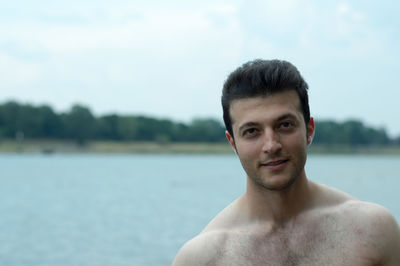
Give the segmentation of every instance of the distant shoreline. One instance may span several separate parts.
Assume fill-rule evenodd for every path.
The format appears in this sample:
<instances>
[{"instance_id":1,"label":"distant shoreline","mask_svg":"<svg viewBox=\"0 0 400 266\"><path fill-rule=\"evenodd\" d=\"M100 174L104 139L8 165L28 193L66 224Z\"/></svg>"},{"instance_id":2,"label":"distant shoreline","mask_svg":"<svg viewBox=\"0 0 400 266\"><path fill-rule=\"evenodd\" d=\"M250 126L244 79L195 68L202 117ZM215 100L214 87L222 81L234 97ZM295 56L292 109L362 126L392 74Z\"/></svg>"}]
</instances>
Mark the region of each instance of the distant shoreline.
<instances>
[{"instance_id":1,"label":"distant shoreline","mask_svg":"<svg viewBox=\"0 0 400 266\"><path fill-rule=\"evenodd\" d=\"M186 153L191 154L224 154L233 153L231 148L228 143L181 143L133 142L111 141L89 141L81 145L73 141L47 140L30 140L16 141L4 140L0 142L0 153L41 153L46 154L59 153L63 154L68 153L98 153L111 154L115 153L150 154Z\"/></svg>"},{"instance_id":2,"label":"distant shoreline","mask_svg":"<svg viewBox=\"0 0 400 266\"><path fill-rule=\"evenodd\" d=\"M82 153L115 154L119 153L132 154L234 154L229 144L221 142L215 143L168 143L146 142L129 142L107 141L90 141L80 146L75 142L71 141L49 140L28 140L18 141L2 140L0 143L0 153L26 153L49 154ZM312 145L309 149L309 154L366 154L389 155L400 155L400 146L376 146L368 147L362 146L356 147L336 145L324 146L326 145Z\"/></svg>"}]
</instances>

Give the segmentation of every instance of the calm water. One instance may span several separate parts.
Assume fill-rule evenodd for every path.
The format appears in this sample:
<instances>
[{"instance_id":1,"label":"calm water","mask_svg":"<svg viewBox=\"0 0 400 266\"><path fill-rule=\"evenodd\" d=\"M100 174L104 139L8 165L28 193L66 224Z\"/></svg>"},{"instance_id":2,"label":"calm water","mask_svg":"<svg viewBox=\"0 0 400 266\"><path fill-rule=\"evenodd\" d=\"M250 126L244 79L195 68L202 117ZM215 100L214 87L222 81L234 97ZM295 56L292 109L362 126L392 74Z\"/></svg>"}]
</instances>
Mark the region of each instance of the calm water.
<instances>
[{"instance_id":1,"label":"calm water","mask_svg":"<svg viewBox=\"0 0 400 266\"><path fill-rule=\"evenodd\" d=\"M181 245L200 231L214 215L244 191L244 177L239 161L234 156L154 155L0 155L1 170L0 175L0 266L108 266L131 265L146 266L169 265ZM400 222L400 175L400 157L380 156L309 156L307 170L310 179L341 189L363 200L373 201L386 206Z\"/></svg>"}]
</instances>

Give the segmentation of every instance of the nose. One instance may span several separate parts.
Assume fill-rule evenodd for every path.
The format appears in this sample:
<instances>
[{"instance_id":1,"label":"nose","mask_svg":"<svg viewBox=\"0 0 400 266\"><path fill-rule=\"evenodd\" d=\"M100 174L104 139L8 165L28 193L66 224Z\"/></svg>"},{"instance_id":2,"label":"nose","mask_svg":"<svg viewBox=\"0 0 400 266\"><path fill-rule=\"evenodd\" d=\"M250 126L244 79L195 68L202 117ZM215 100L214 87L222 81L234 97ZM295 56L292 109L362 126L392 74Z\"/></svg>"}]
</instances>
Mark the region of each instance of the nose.
<instances>
[{"instance_id":1,"label":"nose","mask_svg":"<svg viewBox=\"0 0 400 266\"><path fill-rule=\"evenodd\" d=\"M278 134L272 130L265 130L264 132L262 148L262 151L268 153L273 154L279 151L282 147L282 145L280 141L279 134Z\"/></svg>"}]
</instances>

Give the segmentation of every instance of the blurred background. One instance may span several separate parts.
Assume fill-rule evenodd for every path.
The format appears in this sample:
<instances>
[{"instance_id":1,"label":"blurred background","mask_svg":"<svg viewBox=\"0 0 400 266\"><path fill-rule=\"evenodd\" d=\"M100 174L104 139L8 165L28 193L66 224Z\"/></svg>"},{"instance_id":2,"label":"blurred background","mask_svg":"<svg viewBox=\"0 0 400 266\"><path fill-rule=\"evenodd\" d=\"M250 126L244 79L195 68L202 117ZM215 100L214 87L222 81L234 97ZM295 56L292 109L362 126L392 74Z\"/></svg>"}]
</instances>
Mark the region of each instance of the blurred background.
<instances>
[{"instance_id":1,"label":"blurred background","mask_svg":"<svg viewBox=\"0 0 400 266\"><path fill-rule=\"evenodd\" d=\"M287 60L296 65L309 85L310 108L317 124L316 137L311 148L307 169L310 179L341 189L363 200L376 202L386 207L400 220L399 197L400 127L398 106L400 77L397 72L400 68L398 3L394 1L298 1L294 0L272 1L151 1L17 1L0 2L0 154L1 174L0 265L169 265L181 245L199 232L216 213L242 193L244 188L244 172L225 140L220 103L221 88L228 74L243 63L258 58Z\"/></svg>"}]
</instances>

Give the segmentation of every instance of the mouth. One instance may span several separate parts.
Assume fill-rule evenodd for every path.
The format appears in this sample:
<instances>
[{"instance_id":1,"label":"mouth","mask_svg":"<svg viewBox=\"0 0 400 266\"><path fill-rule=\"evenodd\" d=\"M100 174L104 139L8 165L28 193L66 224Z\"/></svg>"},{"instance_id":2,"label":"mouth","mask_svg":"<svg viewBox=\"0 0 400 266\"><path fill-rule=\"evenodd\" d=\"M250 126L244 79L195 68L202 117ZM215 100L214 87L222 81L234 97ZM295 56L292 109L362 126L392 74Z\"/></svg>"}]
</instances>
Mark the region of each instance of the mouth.
<instances>
[{"instance_id":1,"label":"mouth","mask_svg":"<svg viewBox=\"0 0 400 266\"><path fill-rule=\"evenodd\" d=\"M260 163L260 166L263 167L267 167L269 169L273 170L277 170L283 168L289 160L290 159L280 159L278 160L272 160L265 163Z\"/></svg>"}]
</instances>

